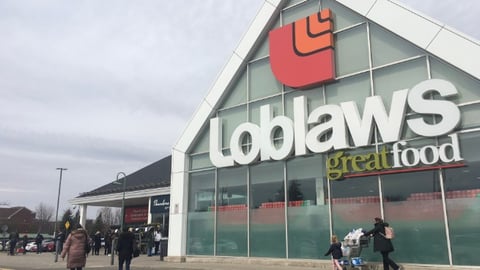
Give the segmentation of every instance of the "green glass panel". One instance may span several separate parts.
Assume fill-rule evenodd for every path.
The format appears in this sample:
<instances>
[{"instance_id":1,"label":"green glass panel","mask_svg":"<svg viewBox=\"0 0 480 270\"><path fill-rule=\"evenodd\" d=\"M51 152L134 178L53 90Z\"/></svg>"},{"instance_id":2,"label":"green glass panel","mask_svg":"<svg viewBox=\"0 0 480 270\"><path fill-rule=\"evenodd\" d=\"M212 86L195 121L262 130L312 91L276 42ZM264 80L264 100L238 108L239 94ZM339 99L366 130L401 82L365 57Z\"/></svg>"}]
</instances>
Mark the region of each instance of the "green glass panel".
<instances>
[{"instance_id":1,"label":"green glass panel","mask_svg":"<svg viewBox=\"0 0 480 270\"><path fill-rule=\"evenodd\" d=\"M363 24L358 26L336 34L335 37L335 55L336 75L341 76L357 72L366 70L369 68L368 49L368 44L366 26L367 25Z\"/></svg>"},{"instance_id":2,"label":"green glass panel","mask_svg":"<svg viewBox=\"0 0 480 270\"><path fill-rule=\"evenodd\" d=\"M305 1L307 0L288 0L287 5L286 3L286 7L291 6ZM315 1L310 1L313 2Z\"/></svg>"},{"instance_id":3,"label":"green glass panel","mask_svg":"<svg viewBox=\"0 0 480 270\"><path fill-rule=\"evenodd\" d=\"M418 48L409 42L401 38L379 26L371 22L370 25L371 47L373 66L376 67L395 62L400 60L409 58L415 56L424 54L423 51Z\"/></svg>"},{"instance_id":4,"label":"green glass panel","mask_svg":"<svg viewBox=\"0 0 480 270\"><path fill-rule=\"evenodd\" d=\"M209 151L209 128L207 127L208 128L203 128L203 131L200 132L198 138L195 142L195 144L192 151L190 153L192 154L205 152Z\"/></svg>"},{"instance_id":5,"label":"green glass panel","mask_svg":"<svg viewBox=\"0 0 480 270\"><path fill-rule=\"evenodd\" d=\"M326 197L326 192L322 168L324 163L322 156L317 156L296 158L287 162L287 170L288 180L287 184L288 208L288 232L289 258L300 258L317 259L322 258L325 251L325 243L329 243L329 213L328 204L325 203Z\"/></svg>"},{"instance_id":6,"label":"green glass panel","mask_svg":"<svg viewBox=\"0 0 480 270\"><path fill-rule=\"evenodd\" d=\"M477 132L473 133L460 134L459 138L462 157L465 159L466 166L454 169L448 169L444 171L444 181L448 220L453 261L453 265L480 265L480 257L477 252L480 239L480 232L479 228L480 220L480 158L480 133Z\"/></svg>"},{"instance_id":7,"label":"green glass panel","mask_svg":"<svg viewBox=\"0 0 480 270\"><path fill-rule=\"evenodd\" d=\"M329 181L331 190L331 199L333 234L337 235L338 239L344 239L347 234L353 230L361 228L365 230L371 229L373 217L380 216L380 202L378 188L378 182L377 177L373 176L353 178L342 180ZM368 261L379 261L379 255L373 253L373 248L364 248L361 252L361 257ZM352 154L360 154L357 152L352 152ZM369 149L374 151L374 149L370 148Z\"/></svg>"},{"instance_id":8,"label":"green glass panel","mask_svg":"<svg viewBox=\"0 0 480 270\"><path fill-rule=\"evenodd\" d=\"M270 96L281 93L282 88L281 84L277 81L272 72L270 65L269 58L265 58L251 63L249 65L249 100L254 100Z\"/></svg>"},{"instance_id":9,"label":"green glass panel","mask_svg":"<svg viewBox=\"0 0 480 270\"><path fill-rule=\"evenodd\" d=\"M247 167L220 169L218 173L217 216L217 227L216 250L216 255L225 256L248 256L247 227L248 214L247 203Z\"/></svg>"},{"instance_id":10,"label":"green glass panel","mask_svg":"<svg viewBox=\"0 0 480 270\"><path fill-rule=\"evenodd\" d=\"M382 176L382 183L384 198L384 203L385 219L395 230L396 237L393 241L395 251L394 256L395 260L407 263L436 264L448 264L448 253L440 185L438 170L420 172L386 175Z\"/></svg>"},{"instance_id":11,"label":"green glass panel","mask_svg":"<svg viewBox=\"0 0 480 270\"><path fill-rule=\"evenodd\" d=\"M431 69L432 78L437 78L444 79L453 83L458 90L459 94L454 97L449 98L457 103L462 103L467 102L476 101L480 100L480 81L448 64L444 62L438 60L433 57L430 57Z\"/></svg>"},{"instance_id":12,"label":"green glass panel","mask_svg":"<svg viewBox=\"0 0 480 270\"><path fill-rule=\"evenodd\" d=\"M283 11L282 14L283 25L286 25L292 23L297 20L302 19L318 12L319 10L319 4L318 0L316 1L307 1L301 4L296 5Z\"/></svg>"},{"instance_id":13,"label":"green glass panel","mask_svg":"<svg viewBox=\"0 0 480 270\"><path fill-rule=\"evenodd\" d=\"M374 69L373 76L375 95L381 96L385 105L386 105L387 111L389 111L392 95L394 91L406 89L410 89L420 82L428 79L428 74L426 61L425 57L421 57L421 58L397 64L375 70Z\"/></svg>"},{"instance_id":14,"label":"green glass panel","mask_svg":"<svg viewBox=\"0 0 480 270\"><path fill-rule=\"evenodd\" d=\"M349 9L340 4L336 1L332 0L321 0L321 8L322 10L327 8L331 9L334 15L334 29L335 31L343 29L362 22L365 20L363 17Z\"/></svg>"},{"instance_id":15,"label":"green glass panel","mask_svg":"<svg viewBox=\"0 0 480 270\"><path fill-rule=\"evenodd\" d=\"M283 169L283 162L265 162L251 167L250 168L251 193L250 200L250 256L255 257L262 257L285 258L286 254L285 221L285 205Z\"/></svg>"},{"instance_id":16,"label":"green glass panel","mask_svg":"<svg viewBox=\"0 0 480 270\"><path fill-rule=\"evenodd\" d=\"M342 102L353 101L357 103L358 108L361 116L363 114L365 99L371 95L371 91L370 82L369 78L368 73L365 73L354 76L345 78L333 84L326 86L325 92L327 104L334 104L338 105Z\"/></svg>"},{"instance_id":17,"label":"green glass panel","mask_svg":"<svg viewBox=\"0 0 480 270\"><path fill-rule=\"evenodd\" d=\"M251 103L250 108L249 106L250 114L250 122L254 123L258 125L260 122L260 110L261 106L267 105L271 105L270 106L273 111L274 116L281 115L283 115L283 111L281 102L281 98L282 97L278 96L276 97L267 99Z\"/></svg>"},{"instance_id":18,"label":"green glass panel","mask_svg":"<svg viewBox=\"0 0 480 270\"><path fill-rule=\"evenodd\" d=\"M473 104L469 105L460 107L461 115L461 127L462 129L469 128L474 128L479 127L480 123L480 116L479 118L480 112L480 104Z\"/></svg>"},{"instance_id":19,"label":"green glass panel","mask_svg":"<svg viewBox=\"0 0 480 270\"><path fill-rule=\"evenodd\" d=\"M318 107L324 105L323 87L319 87L317 88L309 89L308 91L294 90L288 87L289 92L285 94L285 102L286 106L285 111L285 115L292 119L293 119L293 101L295 97L301 96L305 96L307 99L308 114L309 113Z\"/></svg>"},{"instance_id":20,"label":"green glass panel","mask_svg":"<svg viewBox=\"0 0 480 270\"><path fill-rule=\"evenodd\" d=\"M214 171L205 171L207 172L193 173L190 174L189 185L188 205L187 228L187 254L192 255L213 255L214 253L213 245L214 241L214 214L211 210L215 203L214 195L215 191L214 183L215 181L215 176Z\"/></svg>"},{"instance_id":21,"label":"green glass panel","mask_svg":"<svg viewBox=\"0 0 480 270\"><path fill-rule=\"evenodd\" d=\"M236 82L234 86L231 90L227 90L226 92L228 96L225 99L221 108L226 108L245 103L247 99L247 74L246 69Z\"/></svg>"},{"instance_id":22,"label":"green glass panel","mask_svg":"<svg viewBox=\"0 0 480 270\"><path fill-rule=\"evenodd\" d=\"M204 168L213 167L213 165L210 160L209 154L207 152L206 154L202 154L192 155L190 165L191 163L191 168L192 170Z\"/></svg>"},{"instance_id":23,"label":"green glass panel","mask_svg":"<svg viewBox=\"0 0 480 270\"><path fill-rule=\"evenodd\" d=\"M203 172L191 173L190 176L189 186L188 209L189 212L203 212L210 211L210 208L215 205L215 196L214 198L215 189L214 185L215 175L214 171L205 171Z\"/></svg>"},{"instance_id":24,"label":"green glass panel","mask_svg":"<svg viewBox=\"0 0 480 270\"><path fill-rule=\"evenodd\" d=\"M213 256L214 252L213 248L214 238L214 212L203 212L201 213L188 213L187 232L187 255L209 255Z\"/></svg>"},{"instance_id":25,"label":"green glass panel","mask_svg":"<svg viewBox=\"0 0 480 270\"><path fill-rule=\"evenodd\" d=\"M246 105L238 107L223 110L218 112L218 116L221 120L222 126L222 147L230 148L230 140L234 130L242 123L247 122L247 116Z\"/></svg>"},{"instance_id":26,"label":"green glass panel","mask_svg":"<svg viewBox=\"0 0 480 270\"><path fill-rule=\"evenodd\" d=\"M257 60L255 59L263 58L269 56L269 42L268 35L267 35L258 47L253 57L252 56L252 60ZM279 27L279 21L277 21L277 23L271 28L274 29L278 27Z\"/></svg>"}]
</instances>

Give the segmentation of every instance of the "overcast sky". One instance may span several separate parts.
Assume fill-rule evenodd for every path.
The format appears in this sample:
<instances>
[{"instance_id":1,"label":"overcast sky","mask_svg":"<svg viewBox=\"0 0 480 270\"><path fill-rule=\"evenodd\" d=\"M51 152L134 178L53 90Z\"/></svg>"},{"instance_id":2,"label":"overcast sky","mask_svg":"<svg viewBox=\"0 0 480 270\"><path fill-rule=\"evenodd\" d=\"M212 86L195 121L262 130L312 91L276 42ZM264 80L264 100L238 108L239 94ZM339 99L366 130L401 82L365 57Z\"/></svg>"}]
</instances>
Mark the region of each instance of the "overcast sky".
<instances>
[{"instance_id":1,"label":"overcast sky","mask_svg":"<svg viewBox=\"0 0 480 270\"><path fill-rule=\"evenodd\" d=\"M59 175L58 167L69 168L63 174L59 215L69 207L68 200L114 180L118 172L132 173L170 154L173 146L235 48L264 1L260 0L140 0L136 1L110 0L0 0L0 202L15 206L25 206L33 210L42 202L55 208L57 198ZM480 36L479 24L480 0L400 0L404 3L479 40ZM89 218L96 217L96 212L89 211Z\"/></svg>"}]
</instances>

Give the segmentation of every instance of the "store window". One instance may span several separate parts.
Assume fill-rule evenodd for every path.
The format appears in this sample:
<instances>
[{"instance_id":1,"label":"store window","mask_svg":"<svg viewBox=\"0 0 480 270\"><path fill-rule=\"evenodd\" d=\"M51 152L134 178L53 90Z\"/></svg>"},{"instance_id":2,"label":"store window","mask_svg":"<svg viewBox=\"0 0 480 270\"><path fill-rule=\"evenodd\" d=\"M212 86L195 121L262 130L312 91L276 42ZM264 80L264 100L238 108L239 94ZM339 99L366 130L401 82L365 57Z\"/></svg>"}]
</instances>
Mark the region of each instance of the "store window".
<instances>
[{"instance_id":1,"label":"store window","mask_svg":"<svg viewBox=\"0 0 480 270\"><path fill-rule=\"evenodd\" d=\"M228 89L227 91L229 95L223 102L223 106L220 108L226 108L235 106L246 103L247 91L247 73L245 68L243 72L242 70L242 74L236 82L234 86Z\"/></svg>"},{"instance_id":2,"label":"store window","mask_svg":"<svg viewBox=\"0 0 480 270\"><path fill-rule=\"evenodd\" d=\"M389 64L416 56L425 54L424 52L406 40L395 35L381 27L370 22L371 49L372 53L372 63L374 68L384 65Z\"/></svg>"},{"instance_id":3,"label":"store window","mask_svg":"<svg viewBox=\"0 0 480 270\"><path fill-rule=\"evenodd\" d=\"M447 211L453 262L456 265L480 265L480 258L477 251L480 240L480 155L480 132L460 134L461 152L467 166L460 168L444 170L444 181Z\"/></svg>"},{"instance_id":4,"label":"store window","mask_svg":"<svg viewBox=\"0 0 480 270\"><path fill-rule=\"evenodd\" d=\"M328 204L326 204L326 181L323 175L323 170L325 162L321 155L307 157L300 157L287 161L287 197L288 209L287 213L288 231L288 258L298 258L317 259L322 258L325 251L325 243L329 243L329 234L330 236L329 223Z\"/></svg>"},{"instance_id":5,"label":"store window","mask_svg":"<svg viewBox=\"0 0 480 270\"><path fill-rule=\"evenodd\" d=\"M343 53L336 53L335 56L336 75L340 76L362 71L368 70L369 66L368 39L366 28L366 24L363 24L339 33L335 35L335 50Z\"/></svg>"},{"instance_id":6,"label":"store window","mask_svg":"<svg viewBox=\"0 0 480 270\"><path fill-rule=\"evenodd\" d=\"M386 175L382 176L382 186L384 203L385 221L391 224L395 229L396 237L394 241L395 253L395 258L400 261L412 263L435 264L448 264L448 253L440 185L439 178L439 174L437 170L430 170L421 172Z\"/></svg>"},{"instance_id":7,"label":"store window","mask_svg":"<svg viewBox=\"0 0 480 270\"><path fill-rule=\"evenodd\" d=\"M305 1L302 3L298 3L302 1L292 1L288 4L286 5L287 9L284 10L281 17L283 21L282 25L286 25L295 22L295 21L309 16L319 11L319 2L317 1ZM294 7L288 8L289 7L293 5L295 5Z\"/></svg>"},{"instance_id":8,"label":"store window","mask_svg":"<svg viewBox=\"0 0 480 270\"><path fill-rule=\"evenodd\" d=\"M250 167L250 256L255 257L273 257L284 258L286 254L285 219L285 196L284 169L283 162L265 162Z\"/></svg>"},{"instance_id":9,"label":"store window","mask_svg":"<svg viewBox=\"0 0 480 270\"><path fill-rule=\"evenodd\" d=\"M222 147L226 148L230 148L230 140L233 133L236 128L242 123L247 122L247 116L246 105L242 106L236 107L224 110L218 112L218 116L221 120L222 128Z\"/></svg>"},{"instance_id":10,"label":"store window","mask_svg":"<svg viewBox=\"0 0 480 270\"><path fill-rule=\"evenodd\" d=\"M282 85L275 78L270 67L270 63L269 58L264 58L249 64L249 82L248 86L249 92L249 101L255 100L261 98L268 97L277 94L281 93L282 89Z\"/></svg>"},{"instance_id":11,"label":"store window","mask_svg":"<svg viewBox=\"0 0 480 270\"><path fill-rule=\"evenodd\" d=\"M208 171L204 172L190 173L189 186L188 206L187 229L187 254L192 255L214 255L214 216L215 196L215 175L214 171Z\"/></svg>"},{"instance_id":12,"label":"store window","mask_svg":"<svg viewBox=\"0 0 480 270\"><path fill-rule=\"evenodd\" d=\"M325 9L327 8L331 9L334 13L335 18L334 21L334 31L337 31L348 28L365 21L365 18L361 16L357 13L346 7L337 1L335 0L321 0L321 9Z\"/></svg>"},{"instance_id":13,"label":"store window","mask_svg":"<svg viewBox=\"0 0 480 270\"><path fill-rule=\"evenodd\" d=\"M218 169L217 209L216 207L217 218L216 255L225 256L248 256L248 237L247 233L248 219L247 171L247 167L240 167L238 168Z\"/></svg>"},{"instance_id":14,"label":"store window","mask_svg":"<svg viewBox=\"0 0 480 270\"><path fill-rule=\"evenodd\" d=\"M381 216L380 205L380 199L378 189L378 177L374 176L347 178L343 180L328 181L330 183L332 218L332 233L337 235L342 240L347 234L353 230L359 229L368 230L373 228L373 218ZM366 248L362 250L361 255L365 260L372 261L378 261L378 256L373 254L373 248Z\"/></svg>"},{"instance_id":15,"label":"store window","mask_svg":"<svg viewBox=\"0 0 480 270\"><path fill-rule=\"evenodd\" d=\"M469 75L446 63L432 57L430 57L430 62L432 78L440 79L444 79L453 83L458 90L459 94L451 98L455 103L459 104L469 102L476 102L480 101L480 91L477 90L480 88L480 83L478 79L476 79Z\"/></svg>"}]
</instances>

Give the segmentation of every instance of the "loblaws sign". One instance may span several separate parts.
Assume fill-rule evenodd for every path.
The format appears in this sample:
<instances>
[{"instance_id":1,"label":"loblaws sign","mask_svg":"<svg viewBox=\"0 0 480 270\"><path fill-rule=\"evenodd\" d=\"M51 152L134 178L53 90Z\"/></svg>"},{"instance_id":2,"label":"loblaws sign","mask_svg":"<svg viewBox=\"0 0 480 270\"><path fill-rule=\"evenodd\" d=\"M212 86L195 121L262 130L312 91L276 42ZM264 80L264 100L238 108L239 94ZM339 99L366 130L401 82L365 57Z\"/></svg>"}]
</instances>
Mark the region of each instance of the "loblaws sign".
<instances>
[{"instance_id":1,"label":"loblaws sign","mask_svg":"<svg viewBox=\"0 0 480 270\"><path fill-rule=\"evenodd\" d=\"M233 132L230 139L230 155L225 155L222 150L223 141L222 122L220 118L210 119L210 160L215 167L227 167L237 165L246 165L256 161L283 160L293 155L302 156L311 153L322 153L340 151L330 155L326 163L328 179L335 180L350 176L352 172L367 175L371 172L386 171L395 172L404 168L424 166L426 168L435 164L457 163L462 161L457 133L448 135L450 142L439 146L429 145L416 149L408 146L407 141L401 140L405 123L413 133L425 137L435 137L448 134L454 130L460 122L461 116L456 104L444 98L455 96L458 92L454 85L448 81L439 79L430 79L419 83L411 88L393 92L390 108L388 113L380 96L366 97L362 116L355 101L326 105L313 109L308 116L307 102L306 96L300 96L293 99L293 119L282 115L274 116L271 105L265 105L260 108L260 125L248 122L240 124ZM333 14L327 9L269 32L271 69L277 80L294 89L305 89L329 82L333 82L335 78L333 26ZM369 146L372 141L372 136L375 126L382 139L383 148L378 151L361 155L352 155L340 150L356 147ZM279 129L283 135L282 145L275 145L274 136ZM245 151L242 145L248 135L251 143L249 149ZM426 119L436 114L440 120L430 124ZM418 116L406 119L407 107ZM427 98L428 94L439 95L435 99ZM387 150L388 143L392 143L391 150Z\"/></svg>"},{"instance_id":2,"label":"loblaws sign","mask_svg":"<svg viewBox=\"0 0 480 270\"><path fill-rule=\"evenodd\" d=\"M230 155L225 155L222 151L222 121L219 117L210 119L210 161L217 167L228 167L236 164L245 165L258 161L282 160L292 155L301 156L310 153L322 153L354 147L363 147L371 145L373 131L375 126L384 144L393 143L392 156L394 160L393 164L382 162L381 157L387 155L386 149L371 157L373 163L366 157L355 156L342 158L340 153L334 154L333 159L329 159L331 171L335 169L336 159L342 164L357 165L364 162L362 169L370 170L430 165L437 162L457 162L463 160L460 153L457 134L449 134L450 142L437 147L433 145L416 150L406 147L408 142L400 140L405 124L415 134L425 137L434 137L448 134L457 127L461 119L460 111L456 104L444 98L457 95L458 91L454 85L448 81L440 79L431 79L420 82L410 89L404 89L393 92L390 109L388 113L380 96L366 97L363 114L361 116L357 105L354 101L325 105L316 108L308 115L306 96L300 96L293 99L293 119L282 115L274 116L270 105L265 105L260 108L260 125L248 122L242 123L233 131L230 141ZM274 135L280 129L283 134L283 143L277 147L273 142ZM244 152L242 146L245 136L250 136L251 146L248 152ZM435 123L430 123L425 118L436 114L440 120ZM343 168L341 173L330 173L330 179L339 179L345 172ZM407 107L419 116L406 119ZM428 98L429 94L435 94L435 99ZM327 138L321 136L330 134Z\"/></svg>"}]
</instances>

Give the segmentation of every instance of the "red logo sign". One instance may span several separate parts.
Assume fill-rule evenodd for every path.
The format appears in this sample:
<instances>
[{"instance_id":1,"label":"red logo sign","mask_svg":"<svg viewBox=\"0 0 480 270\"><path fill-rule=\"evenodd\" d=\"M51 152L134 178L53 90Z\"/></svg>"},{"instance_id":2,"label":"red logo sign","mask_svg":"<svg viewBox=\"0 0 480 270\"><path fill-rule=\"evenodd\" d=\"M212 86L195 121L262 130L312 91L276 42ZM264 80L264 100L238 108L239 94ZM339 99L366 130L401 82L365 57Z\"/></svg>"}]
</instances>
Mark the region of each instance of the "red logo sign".
<instances>
[{"instance_id":1,"label":"red logo sign","mask_svg":"<svg viewBox=\"0 0 480 270\"><path fill-rule=\"evenodd\" d=\"M271 67L274 75L282 83L290 87L304 89L316 86L335 79L334 53L333 42L333 15L329 8L320 12L273 30L269 34Z\"/></svg>"}]
</instances>

